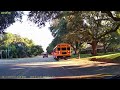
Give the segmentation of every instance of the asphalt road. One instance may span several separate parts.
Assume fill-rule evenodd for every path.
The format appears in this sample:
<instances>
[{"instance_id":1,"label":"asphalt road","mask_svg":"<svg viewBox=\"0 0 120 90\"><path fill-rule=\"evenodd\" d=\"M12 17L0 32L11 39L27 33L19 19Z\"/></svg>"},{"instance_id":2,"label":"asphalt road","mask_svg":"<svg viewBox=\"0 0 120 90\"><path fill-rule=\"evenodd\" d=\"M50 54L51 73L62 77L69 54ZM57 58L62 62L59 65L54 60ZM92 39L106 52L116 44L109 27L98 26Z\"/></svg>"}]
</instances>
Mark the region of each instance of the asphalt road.
<instances>
[{"instance_id":1,"label":"asphalt road","mask_svg":"<svg viewBox=\"0 0 120 90\"><path fill-rule=\"evenodd\" d=\"M80 64L81 62L76 61L74 62L70 60L67 60L55 61L52 56L50 56L47 58L42 58L42 56L37 56L39 57L29 58L18 59L6 60L0 60L0 79L54 79L68 77L75 77L79 78L79 76L94 75L98 75L103 73L112 74L116 74L120 73L120 69L119 67L120 65L112 64L111 65L107 64L101 64L101 65L97 63L91 64L85 67L85 65Z\"/></svg>"},{"instance_id":2,"label":"asphalt road","mask_svg":"<svg viewBox=\"0 0 120 90\"><path fill-rule=\"evenodd\" d=\"M28 78L33 79L31 78L36 79L36 78L39 79L45 79L54 78L58 76L63 76L67 75L65 76L71 75L71 73L64 71L66 70L62 67L50 67L55 63L53 62L58 63L59 63L58 61L54 60L52 56L50 56L47 58L42 58L42 56L37 56L39 57L30 58L16 59L12 60L10 59L8 60L4 59L0 60L0 79L21 79ZM48 64L52 64L50 65Z\"/></svg>"}]
</instances>

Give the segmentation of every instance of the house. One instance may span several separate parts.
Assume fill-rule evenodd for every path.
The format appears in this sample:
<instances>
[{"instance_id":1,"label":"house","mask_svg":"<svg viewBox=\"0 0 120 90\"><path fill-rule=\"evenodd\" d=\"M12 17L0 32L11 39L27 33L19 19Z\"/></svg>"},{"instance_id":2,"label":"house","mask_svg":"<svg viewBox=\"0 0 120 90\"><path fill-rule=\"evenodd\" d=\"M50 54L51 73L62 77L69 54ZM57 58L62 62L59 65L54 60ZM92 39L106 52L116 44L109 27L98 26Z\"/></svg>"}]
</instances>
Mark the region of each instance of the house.
<instances>
[{"instance_id":1,"label":"house","mask_svg":"<svg viewBox=\"0 0 120 90\"><path fill-rule=\"evenodd\" d=\"M81 53L86 53L90 54L92 51L92 46L88 44L86 48L81 50ZM103 52L104 48L103 49L103 45L97 45L97 49L96 47L97 51L98 52Z\"/></svg>"}]
</instances>

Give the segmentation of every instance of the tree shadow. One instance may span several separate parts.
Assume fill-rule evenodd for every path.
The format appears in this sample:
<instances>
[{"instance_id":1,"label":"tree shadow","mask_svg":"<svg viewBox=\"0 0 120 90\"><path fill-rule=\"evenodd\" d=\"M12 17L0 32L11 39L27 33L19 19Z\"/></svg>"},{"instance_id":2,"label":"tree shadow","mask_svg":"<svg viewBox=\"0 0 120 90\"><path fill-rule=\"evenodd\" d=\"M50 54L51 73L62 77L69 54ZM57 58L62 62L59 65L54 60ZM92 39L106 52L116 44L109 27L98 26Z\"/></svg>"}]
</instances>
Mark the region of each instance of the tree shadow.
<instances>
[{"instance_id":1,"label":"tree shadow","mask_svg":"<svg viewBox=\"0 0 120 90\"><path fill-rule=\"evenodd\" d=\"M113 76L119 74L120 74L120 64L115 64L107 65L101 64L101 66L99 66L95 64L91 65L93 66L78 65L74 66L75 65L71 65L67 66L69 65L59 66L54 64L54 65L51 64L50 66L46 64L44 65L28 65L30 66L25 65L20 67L27 67L31 68L29 72L26 73L25 76L40 76L42 77L47 76L51 77L51 76L55 78L56 79L71 79L69 78L73 79L77 78L82 79L107 79L105 78Z\"/></svg>"},{"instance_id":2,"label":"tree shadow","mask_svg":"<svg viewBox=\"0 0 120 90\"><path fill-rule=\"evenodd\" d=\"M109 76L109 78L115 76L115 75L119 75L120 73L120 67L119 69L120 65L111 65L109 66L93 66L87 67L73 66L64 66L65 70L66 69L74 75L72 76L80 76L82 80L83 79L107 79Z\"/></svg>"}]
</instances>

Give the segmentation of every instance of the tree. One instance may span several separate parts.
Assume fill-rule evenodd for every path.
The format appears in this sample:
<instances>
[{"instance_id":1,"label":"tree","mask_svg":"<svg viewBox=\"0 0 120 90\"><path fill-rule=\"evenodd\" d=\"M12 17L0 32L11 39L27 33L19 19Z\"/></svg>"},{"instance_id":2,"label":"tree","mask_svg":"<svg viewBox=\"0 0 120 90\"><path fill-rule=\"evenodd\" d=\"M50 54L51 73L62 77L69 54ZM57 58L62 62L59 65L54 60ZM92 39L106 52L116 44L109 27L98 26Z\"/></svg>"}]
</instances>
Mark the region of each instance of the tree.
<instances>
[{"instance_id":1,"label":"tree","mask_svg":"<svg viewBox=\"0 0 120 90\"><path fill-rule=\"evenodd\" d=\"M89 12L92 13L90 18L88 16L89 20L88 18L89 25L86 26L90 26L89 34L91 38L92 41L90 43L92 46L93 50L92 54L95 55L96 55L96 48L97 44L101 39L102 38L109 34L113 32L116 32L119 27L120 23L120 22L116 22L111 19L113 18L111 18L105 14L100 12ZM87 15L89 15L88 13Z\"/></svg>"},{"instance_id":2,"label":"tree","mask_svg":"<svg viewBox=\"0 0 120 90\"><path fill-rule=\"evenodd\" d=\"M46 49L48 53L51 53L52 52L54 47L58 44L62 42L60 38L59 37L55 37L52 41L48 46L47 49Z\"/></svg>"},{"instance_id":3,"label":"tree","mask_svg":"<svg viewBox=\"0 0 120 90\"><path fill-rule=\"evenodd\" d=\"M117 47L120 43L120 35L116 32L110 34L103 36L105 37L102 37L100 42L104 43L103 44L105 54L107 52L107 48L108 49L115 47L117 48ZM114 48L114 49L115 49L116 48Z\"/></svg>"},{"instance_id":4,"label":"tree","mask_svg":"<svg viewBox=\"0 0 120 90\"><path fill-rule=\"evenodd\" d=\"M17 20L21 20L22 18L23 12L21 11L0 11L0 31L4 31L4 29L5 29L15 22Z\"/></svg>"},{"instance_id":5,"label":"tree","mask_svg":"<svg viewBox=\"0 0 120 90\"><path fill-rule=\"evenodd\" d=\"M36 52L36 55L40 54L44 51L43 50L41 46L36 46L33 41L26 38L22 38L21 36L15 34L7 33L6 33L3 38L3 43L0 44L0 49L5 50L10 50L9 55L11 58L18 58L29 57L33 55L34 53L32 52ZM3 53L3 58L5 58L6 57L6 53ZM32 50L33 47L37 48L33 51Z\"/></svg>"},{"instance_id":6,"label":"tree","mask_svg":"<svg viewBox=\"0 0 120 90\"><path fill-rule=\"evenodd\" d=\"M79 11L30 11L28 16L29 20L37 24L38 24L39 28L40 27L45 25L45 22L52 20L56 18L59 18L65 15L73 15ZM108 14L106 15L110 17L115 21L120 21L120 16L119 18L120 11L114 11L114 16L113 13L110 11L101 11L101 13L103 13ZM103 19L106 20L110 18L108 18ZM87 12L89 11L84 11Z\"/></svg>"},{"instance_id":7,"label":"tree","mask_svg":"<svg viewBox=\"0 0 120 90\"><path fill-rule=\"evenodd\" d=\"M108 48L112 42L111 42L110 38L111 40L111 35L109 34L110 35L105 35L105 36L101 38L102 39L99 41L103 43L104 53L106 53Z\"/></svg>"},{"instance_id":8,"label":"tree","mask_svg":"<svg viewBox=\"0 0 120 90\"><path fill-rule=\"evenodd\" d=\"M64 15L66 16L61 17L61 18L60 20L56 19L54 20L50 28L50 30L52 33L52 34L55 38L53 41L57 40L55 41L58 42L59 39L59 43L63 42L71 44L71 47L72 45L74 52L75 50L75 54L78 54L79 58L80 56L79 52L80 54L80 49L82 38L81 39L82 34L80 37L79 33L80 34L79 28L78 30L78 25L80 25L82 21L81 20L79 21L77 17L78 17L78 16L74 18L71 20L71 16L67 16L72 14L70 14L71 12L71 11L69 12L63 12L65 13ZM51 50L53 47L54 46L50 47L49 45L49 48L47 48ZM76 20L78 20L77 22L73 22ZM76 23L76 25L72 26L72 25ZM75 14L78 14L76 11ZM52 42L50 45L53 44ZM54 45L59 44L57 43Z\"/></svg>"},{"instance_id":9,"label":"tree","mask_svg":"<svg viewBox=\"0 0 120 90\"><path fill-rule=\"evenodd\" d=\"M47 48L47 52L50 53L51 53L53 49L57 44L62 43L64 42L61 37L62 36L67 33L67 31L66 27L67 23L65 19L64 18L59 21L58 20L54 20L54 21L51 25L50 27L49 27L53 37L54 37L53 41L51 42Z\"/></svg>"},{"instance_id":10,"label":"tree","mask_svg":"<svg viewBox=\"0 0 120 90\"><path fill-rule=\"evenodd\" d=\"M31 47L31 50L32 54L36 56L41 54L43 51L42 46L36 45L35 45Z\"/></svg>"},{"instance_id":11,"label":"tree","mask_svg":"<svg viewBox=\"0 0 120 90\"><path fill-rule=\"evenodd\" d=\"M46 49L47 53L51 54L53 50L53 48L54 48L52 44L50 43Z\"/></svg>"},{"instance_id":12,"label":"tree","mask_svg":"<svg viewBox=\"0 0 120 90\"><path fill-rule=\"evenodd\" d=\"M22 11L0 11L0 34L6 34L5 31L6 27L7 28L17 20L21 21L23 13ZM3 44L4 42L3 38L1 41L0 39L0 43Z\"/></svg>"},{"instance_id":13,"label":"tree","mask_svg":"<svg viewBox=\"0 0 120 90\"><path fill-rule=\"evenodd\" d=\"M88 12L81 12L83 13L79 12L74 14L73 18L71 18L71 23L70 20L68 21L72 24L68 24L68 29L72 29L68 31L73 33L74 31L74 37L76 37L76 40L79 39L79 42L81 42L81 40L84 42L86 42L92 45L92 50L93 48L92 54L95 55L97 54L96 49L98 43L101 39L102 38L107 35L113 32L118 31L116 30L120 27L119 26L120 23L118 22L113 21L110 17L103 13L102 13L99 11L95 12L97 11L92 11ZM77 38L78 35L81 36L82 39L79 38L78 36ZM73 37L73 35L71 39L75 40L73 38ZM69 34L68 36L70 36ZM70 37L69 38L70 40Z\"/></svg>"},{"instance_id":14,"label":"tree","mask_svg":"<svg viewBox=\"0 0 120 90\"><path fill-rule=\"evenodd\" d=\"M49 21L50 21L55 18L61 14L62 14L62 11L30 11L28 17L28 19L38 25L38 27L46 26L45 25L45 23Z\"/></svg>"},{"instance_id":15,"label":"tree","mask_svg":"<svg viewBox=\"0 0 120 90\"><path fill-rule=\"evenodd\" d=\"M63 40L69 43L70 43L73 48L73 49L75 52L75 54L78 54L78 58L80 58L80 54L82 43L83 43L85 38L83 38L84 32L82 31L83 27L83 21L81 17L81 11L75 12L77 11L70 12L72 11L66 13L68 14L63 18L66 18L67 24L67 31L68 31L62 38Z\"/></svg>"},{"instance_id":16,"label":"tree","mask_svg":"<svg viewBox=\"0 0 120 90\"><path fill-rule=\"evenodd\" d=\"M118 49L120 45L120 35L116 32L115 32L111 34L110 43L111 41L110 48L113 48L115 52L115 49Z\"/></svg>"},{"instance_id":17,"label":"tree","mask_svg":"<svg viewBox=\"0 0 120 90\"><path fill-rule=\"evenodd\" d=\"M33 21L40 25L38 22L42 22L39 20L43 20L44 22L46 22L48 18L47 19L46 17L47 14L51 15L49 16L49 20L53 20L52 19L56 18L61 19L63 17L64 17L69 21L67 22L73 23L67 26L71 28L72 29L68 32L74 32L78 31L77 33L79 32L80 37L84 37L85 42L86 42L92 45L92 50L93 48L92 54L95 55L97 54L96 48L98 43L102 37L103 38L106 34L107 35L113 32L116 32L120 25L119 19L120 18L116 16L120 13L118 12L114 12L114 13L116 17L114 17L112 13L109 11L102 12L100 11L63 11L59 12L50 12L53 14L50 14L47 12L46 13L48 13L45 15L45 14L45 13L41 12L42 13L44 14L45 16L42 17L42 14L38 13L37 14L35 17L35 14L31 16L35 19L32 19ZM54 14L56 14L55 17L53 18ZM43 18L45 18L46 18L45 21ZM39 14L39 18L38 15L38 14ZM80 38L79 41L80 43Z\"/></svg>"},{"instance_id":18,"label":"tree","mask_svg":"<svg viewBox=\"0 0 120 90\"><path fill-rule=\"evenodd\" d=\"M112 11L114 12L108 11L102 11L102 13L105 13L115 21L120 21L120 11ZM114 14L113 15L113 13L114 13Z\"/></svg>"}]
</instances>

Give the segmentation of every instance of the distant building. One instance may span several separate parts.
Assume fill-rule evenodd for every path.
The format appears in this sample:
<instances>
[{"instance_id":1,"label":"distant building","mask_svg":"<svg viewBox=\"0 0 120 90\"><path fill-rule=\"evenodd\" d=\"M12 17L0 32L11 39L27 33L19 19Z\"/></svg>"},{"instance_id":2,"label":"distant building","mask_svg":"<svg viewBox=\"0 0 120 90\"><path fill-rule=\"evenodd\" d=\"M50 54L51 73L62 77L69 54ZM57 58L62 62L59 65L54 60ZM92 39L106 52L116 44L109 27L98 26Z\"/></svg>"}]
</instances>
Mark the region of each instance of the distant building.
<instances>
[{"instance_id":1,"label":"distant building","mask_svg":"<svg viewBox=\"0 0 120 90\"><path fill-rule=\"evenodd\" d=\"M86 49L82 49L81 52L82 53L91 53L92 50L92 46L90 45L88 45ZM103 45L97 45L97 46L96 50L97 48L97 52L102 52L104 50Z\"/></svg>"}]
</instances>

